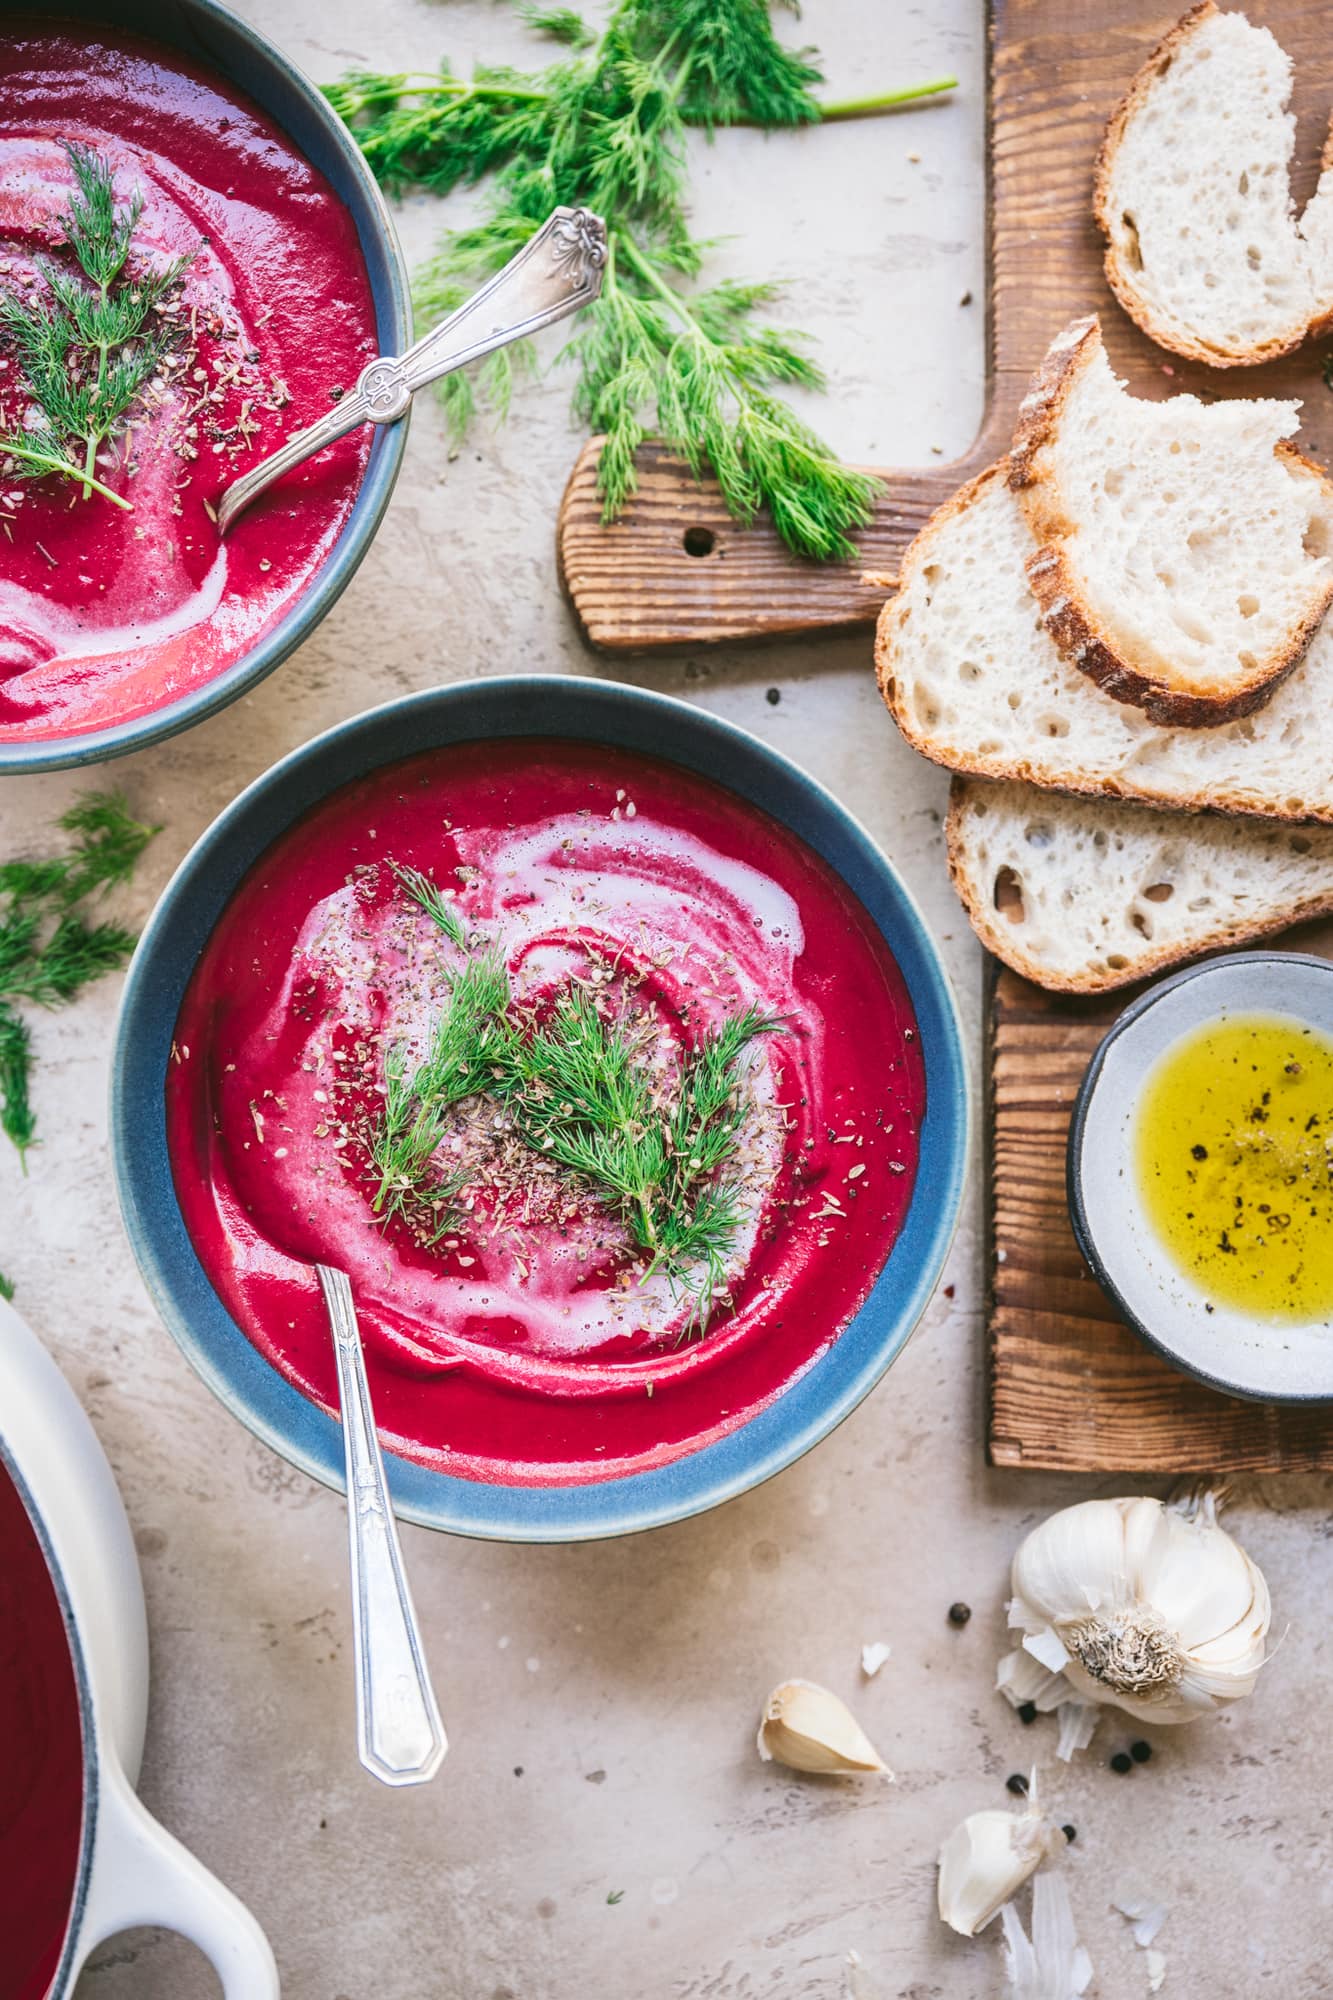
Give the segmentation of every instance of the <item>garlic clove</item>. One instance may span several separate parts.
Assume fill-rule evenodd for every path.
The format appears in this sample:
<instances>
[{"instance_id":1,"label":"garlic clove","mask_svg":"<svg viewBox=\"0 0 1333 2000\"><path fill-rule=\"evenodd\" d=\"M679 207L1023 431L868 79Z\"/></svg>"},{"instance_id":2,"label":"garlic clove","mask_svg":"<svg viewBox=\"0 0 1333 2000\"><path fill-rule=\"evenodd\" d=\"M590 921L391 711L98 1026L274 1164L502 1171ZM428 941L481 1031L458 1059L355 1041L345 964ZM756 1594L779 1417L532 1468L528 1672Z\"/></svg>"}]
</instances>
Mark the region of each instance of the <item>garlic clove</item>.
<instances>
[{"instance_id":1,"label":"garlic clove","mask_svg":"<svg viewBox=\"0 0 1333 2000\"><path fill-rule=\"evenodd\" d=\"M1047 1856L1065 1845L1064 1837L1042 1814L1036 1804L1034 1771L1028 1806L1021 1814L993 1808L974 1813L962 1821L943 1844L939 1852L938 1907L940 1918L961 1935L973 1937L986 1927Z\"/></svg>"},{"instance_id":2,"label":"garlic clove","mask_svg":"<svg viewBox=\"0 0 1333 2000\"><path fill-rule=\"evenodd\" d=\"M1152 1560L1144 1567L1142 1586L1144 1594L1163 1607L1170 1605L1169 1621L1188 1650L1230 1630L1248 1616L1254 1601L1257 1571L1244 1551L1217 1525L1214 1512L1194 1519L1169 1509L1170 1528L1154 1547Z\"/></svg>"},{"instance_id":3,"label":"garlic clove","mask_svg":"<svg viewBox=\"0 0 1333 2000\"><path fill-rule=\"evenodd\" d=\"M798 1771L821 1774L872 1773L893 1776L844 1703L825 1688L806 1680L789 1680L772 1690L765 1704L757 1738L758 1754L766 1761L776 1761Z\"/></svg>"},{"instance_id":4,"label":"garlic clove","mask_svg":"<svg viewBox=\"0 0 1333 2000\"><path fill-rule=\"evenodd\" d=\"M1037 1528L1024 1541L1014 1559L1012 1577L1014 1595L1040 1615L1031 1620L1030 1629L1040 1629L1081 1610L1097 1609L1109 1594L1122 1597L1127 1590L1125 1525L1122 1509L1139 1503L1114 1500L1083 1502L1062 1510Z\"/></svg>"}]
</instances>

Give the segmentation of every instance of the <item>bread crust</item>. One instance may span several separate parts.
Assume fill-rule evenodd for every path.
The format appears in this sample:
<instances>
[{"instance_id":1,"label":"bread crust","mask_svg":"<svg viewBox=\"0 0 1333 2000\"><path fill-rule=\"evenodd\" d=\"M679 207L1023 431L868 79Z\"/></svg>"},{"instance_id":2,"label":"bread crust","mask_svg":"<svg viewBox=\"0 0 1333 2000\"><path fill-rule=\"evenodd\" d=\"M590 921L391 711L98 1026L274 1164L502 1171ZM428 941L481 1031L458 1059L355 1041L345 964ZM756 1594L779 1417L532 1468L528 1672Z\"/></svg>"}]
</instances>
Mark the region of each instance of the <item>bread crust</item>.
<instances>
[{"instance_id":1,"label":"bread crust","mask_svg":"<svg viewBox=\"0 0 1333 2000\"><path fill-rule=\"evenodd\" d=\"M1022 759L977 754L969 757L943 751L910 713L897 674L896 647L911 581L930 561L934 534L992 484L1012 481L1011 458L1002 458L972 478L936 510L905 551L900 567L898 594L886 601L876 626L875 663L877 686L893 720L908 745L939 767L970 778L1029 782L1035 789L1063 796L1120 799L1180 812L1216 811L1231 816L1291 825L1333 824L1333 780L1326 805L1298 812L1285 811L1276 805L1259 806L1246 796L1223 790L1171 799L1141 787L1123 774L1089 778L1073 766L1055 782L1045 771L1036 771Z\"/></svg>"},{"instance_id":2,"label":"bread crust","mask_svg":"<svg viewBox=\"0 0 1333 2000\"><path fill-rule=\"evenodd\" d=\"M1018 927L999 918L966 862L964 818L977 791L985 788L957 775L952 782L945 828L946 851L952 884L975 932L984 947L1023 977L1051 991L1086 994L1104 993L1132 985L1168 967L1183 964L1211 953L1270 936L1299 923L1333 915L1333 880L1327 893L1302 899L1281 912L1255 921L1222 923L1193 943L1149 947L1123 970L1092 971L1071 975L1054 973L1022 948Z\"/></svg>"},{"instance_id":3,"label":"bread crust","mask_svg":"<svg viewBox=\"0 0 1333 2000\"><path fill-rule=\"evenodd\" d=\"M1155 722L1173 728L1213 727L1245 717L1265 705L1285 677L1300 663L1333 597L1333 576L1280 652L1263 663L1245 686L1215 691L1174 686L1123 657L1107 627L1079 601L1079 581L1062 544L1076 526L1061 509L1043 454L1052 444L1069 397L1080 376L1102 349L1102 335L1096 316L1072 321L1052 342L1022 402L1010 458L1009 485L1019 496L1037 545L1026 566L1029 585L1042 610L1044 624L1062 654L1114 699L1140 708ZM1333 484L1313 461L1283 439L1274 450L1287 464L1321 483L1328 506L1333 510Z\"/></svg>"},{"instance_id":4,"label":"bread crust","mask_svg":"<svg viewBox=\"0 0 1333 2000\"><path fill-rule=\"evenodd\" d=\"M1140 67L1108 123L1098 150L1094 171L1092 213L1107 243L1103 266L1108 285L1127 314L1157 345L1182 357L1217 368L1251 367L1297 352L1308 339L1326 334L1333 324L1333 308L1306 321L1294 323L1288 334L1244 347L1230 347L1212 342L1163 318L1145 299L1117 246L1112 225L1111 174L1125 131L1177 54L1198 29L1220 12L1214 0L1197 0L1156 45ZM1323 167L1330 165L1333 129L1324 149Z\"/></svg>"}]
</instances>

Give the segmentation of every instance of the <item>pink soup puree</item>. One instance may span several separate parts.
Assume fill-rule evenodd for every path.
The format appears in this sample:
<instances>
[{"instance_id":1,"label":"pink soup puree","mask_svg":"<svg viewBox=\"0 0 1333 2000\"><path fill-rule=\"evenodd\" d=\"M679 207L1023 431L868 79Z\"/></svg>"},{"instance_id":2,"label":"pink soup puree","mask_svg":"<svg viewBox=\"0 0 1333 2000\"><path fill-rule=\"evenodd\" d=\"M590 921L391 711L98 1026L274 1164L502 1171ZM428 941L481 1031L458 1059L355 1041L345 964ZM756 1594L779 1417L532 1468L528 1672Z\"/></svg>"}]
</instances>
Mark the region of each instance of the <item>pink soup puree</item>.
<instances>
[{"instance_id":1,"label":"pink soup puree","mask_svg":"<svg viewBox=\"0 0 1333 2000\"><path fill-rule=\"evenodd\" d=\"M0 475L0 743L63 737L127 722L182 698L234 664L283 618L322 565L352 507L369 451L369 431L355 432L291 475L220 541L211 510L227 483L325 410L377 350L370 287L352 219L330 187L266 116L227 83L168 48L116 31L23 14L8 17L0 41L0 288L43 299L40 259L77 272L60 223L74 180L62 140L82 142L113 167L117 200L144 199L126 267L131 276L194 252L168 313L182 337L132 410L130 433L103 446L97 476L133 505L130 513L58 475L31 482ZM0 431L23 425L30 402L13 352L0 340Z\"/></svg>"},{"instance_id":2,"label":"pink soup puree","mask_svg":"<svg viewBox=\"0 0 1333 2000\"><path fill-rule=\"evenodd\" d=\"M405 1456L463 1477L508 1483L581 1483L657 1466L733 1430L802 1374L848 1324L889 1254L912 1195L925 1090L920 1047L904 982L867 914L831 870L797 838L737 796L672 764L583 743L536 738L454 746L386 768L337 792L274 845L239 887L202 956L181 1009L167 1085L168 1138L178 1194L196 1251L229 1310L262 1354L308 1397L337 1409L329 1334L311 1266L318 1259L347 1269L357 1298L380 1431ZM577 979L614 1015L645 1021L662 1061L752 1003L786 1018L786 1031L752 1042L744 1093L742 1216L726 1269L729 1300L692 1333L687 1306L632 1246L620 1220L534 1152L513 1173L497 1104L482 1096L460 1105L440 1162L466 1171L465 1222L432 1248L402 1222L377 1218L364 1132L381 1105L386 1049L421 1060L461 953L403 891L390 863L432 874L470 931L501 949L518 1005L540 1009Z\"/></svg>"},{"instance_id":3,"label":"pink soup puree","mask_svg":"<svg viewBox=\"0 0 1333 2000\"><path fill-rule=\"evenodd\" d=\"M0 1988L5 2000L45 2000L55 1977L68 1925L82 1838L83 1769L81 1724L74 1671L62 1613L41 1547L12 1478L0 1463Z\"/></svg>"}]
</instances>

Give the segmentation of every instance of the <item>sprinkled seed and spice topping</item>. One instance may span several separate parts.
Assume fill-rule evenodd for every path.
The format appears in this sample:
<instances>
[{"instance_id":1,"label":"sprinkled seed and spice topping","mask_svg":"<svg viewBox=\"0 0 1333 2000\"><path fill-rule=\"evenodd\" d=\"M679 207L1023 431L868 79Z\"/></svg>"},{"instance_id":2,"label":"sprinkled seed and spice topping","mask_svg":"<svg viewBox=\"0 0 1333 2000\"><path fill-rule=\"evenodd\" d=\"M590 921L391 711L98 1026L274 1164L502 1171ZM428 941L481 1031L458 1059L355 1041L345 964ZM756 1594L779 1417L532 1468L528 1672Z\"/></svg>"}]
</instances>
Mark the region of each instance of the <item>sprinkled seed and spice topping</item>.
<instances>
[{"instance_id":1,"label":"sprinkled seed and spice topping","mask_svg":"<svg viewBox=\"0 0 1333 2000\"><path fill-rule=\"evenodd\" d=\"M203 1054L178 1070L181 1113L206 1074L216 1199L205 1189L191 1228L206 1242L218 1214L240 1282L240 1323L256 1324L271 1272L287 1293L258 1333L324 1367L328 1334L306 1320L310 1262L334 1250L352 1275L365 1339L396 1433L484 1458L576 1459L586 1478L706 1430L728 1429L835 1338L909 1202L923 1083L879 967L816 867L776 828L750 834L749 809L675 768L589 746L523 744L431 753L362 782L351 805L321 808L264 869L262 909L245 890L177 1031ZM823 1009L850 962L859 969L836 1013ZM521 1449L512 1426L533 1398Z\"/></svg>"}]
</instances>

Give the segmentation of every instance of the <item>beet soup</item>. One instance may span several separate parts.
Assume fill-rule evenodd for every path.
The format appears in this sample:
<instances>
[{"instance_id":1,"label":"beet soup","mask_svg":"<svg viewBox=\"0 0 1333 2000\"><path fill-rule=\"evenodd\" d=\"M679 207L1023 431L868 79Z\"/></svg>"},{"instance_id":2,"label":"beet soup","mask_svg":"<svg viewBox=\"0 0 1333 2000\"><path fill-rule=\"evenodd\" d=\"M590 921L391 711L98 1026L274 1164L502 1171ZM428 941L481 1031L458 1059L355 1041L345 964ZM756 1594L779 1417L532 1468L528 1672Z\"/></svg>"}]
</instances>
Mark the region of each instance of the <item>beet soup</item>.
<instances>
[{"instance_id":1,"label":"beet soup","mask_svg":"<svg viewBox=\"0 0 1333 2000\"><path fill-rule=\"evenodd\" d=\"M333 794L273 844L238 888L202 954L180 1011L167 1078L167 1137L182 1214L199 1257L230 1313L263 1355L309 1398L338 1409L331 1345L313 1263L346 1268L356 1297L379 1427L398 1453L451 1474L511 1484L582 1483L660 1466L733 1430L804 1373L850 1321L887 1259L912 1197L925 1074L907 988L872 921L838 877L792 833L734 794L673 764L584 742L531 738L452 746L383 768Z\"/></svg>"},{"instance_id":2,"label":"beet soup","mask_svg":"<svg viewBox=\"0 0 1333 2000\"><path fill-rule=\"evenodd\" d=\"M0 1460L0 1808L0 1987L6 2000L46 2000L57 1971L69 1921L82 1841L83 1785L82 1732L74 1668L59 1600L40 1544L16 1485Z\"/></svg>"},{"instance_id":3,"label":"beet soup","mask_svg":"<svg viewBox=\"0 0 1333 2000\"><path fill-rule=\"evenodd\" d=\"M214 506L222 489L350 387L378 345L369 283L352 218L331 188L267 117L228 84L165 46L56 16L8 15L0 42L0 294L23 324L0 327L0 744L62 738L127 722L174 702L233 665L285 616L323 564L352 508L370 450L369 428L351 434L287 477L220 542ZM142 356L155 362L125 408L122 428L91 453L103 494L3 450L4 439L32 442L49 418L21 327L57 317L60 293L96 300L96 287L72 240L69 218L79 192L75 155L110 177L115 218L127 231L127 257L110 293L125 301L164 284L138 332L117 353L134 376ZM98 398L96 353L77 344L65 347L62 380Z\"/></svg>"}]
</instances>

